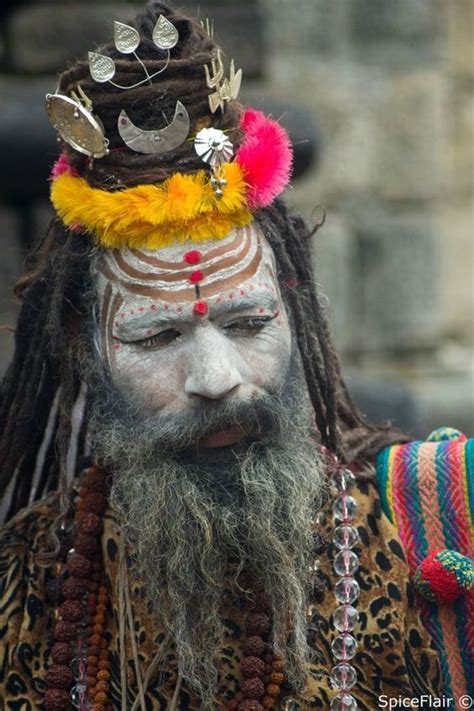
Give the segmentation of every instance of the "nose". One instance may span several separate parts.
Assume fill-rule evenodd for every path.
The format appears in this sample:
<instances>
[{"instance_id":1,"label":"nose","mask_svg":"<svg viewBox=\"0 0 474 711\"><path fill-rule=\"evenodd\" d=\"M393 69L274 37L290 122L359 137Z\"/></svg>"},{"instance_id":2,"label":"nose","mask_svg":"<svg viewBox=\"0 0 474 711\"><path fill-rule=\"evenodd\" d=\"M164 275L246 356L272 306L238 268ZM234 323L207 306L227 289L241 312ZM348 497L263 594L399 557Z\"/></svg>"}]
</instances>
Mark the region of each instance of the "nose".
<instances>
[{"instance_id":1,"label":"nose","mask_svg":"<svg viewBox=\"0 0 474 711\"><path fill-rule=\"evenodd\" d=\"M200 344L195 344L192 354L192 361L185 382L185 391L187 395L212 400L220 400L235 392L243 382L236 355L226 341L225 335L203 339Z\"/></svg>"}]
</instances>

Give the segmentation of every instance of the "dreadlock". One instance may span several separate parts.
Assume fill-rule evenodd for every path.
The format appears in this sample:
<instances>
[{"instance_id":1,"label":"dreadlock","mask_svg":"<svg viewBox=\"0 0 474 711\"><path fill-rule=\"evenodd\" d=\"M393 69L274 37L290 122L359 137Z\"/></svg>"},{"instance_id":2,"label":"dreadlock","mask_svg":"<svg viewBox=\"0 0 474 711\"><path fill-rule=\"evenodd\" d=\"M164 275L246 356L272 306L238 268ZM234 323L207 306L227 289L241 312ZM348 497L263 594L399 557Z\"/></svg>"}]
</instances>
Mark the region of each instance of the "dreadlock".
<instances>
[{"instance_id":1,"label":"dreadlock","mask_svg":"<svg viewBox=\"0 0 474 711\"><path fill-rule=\"evenodd\" d=\"M0 389L0 496L8 491L10 502L8 516L52 490L66 490L66 462L71 439L72 412L81 390L80 355L95 304L92 267L94 248L88 235L68 231L56 219L33 255L31 269L17 284L16 292L23 300L16 331L14 356ZM162 14L178 28L180 41L171 51L170 61L159 82L122 91L109 85L105 88L91 79L87 62L79 61L60 76L60 91L67 94L81 86L91 99L104 127L110 146L109 154L94 164L65 145L70 162L89 184L112 190L143 183L159 182L175 172L190 173L203 168L190 142L186 142L169 155L139 155L125 148L117 132L117 119L121 109L126 108L133 121L143 129L158 128L161 112L170 117L178 99L185 99L193 134L207 125L230 128L235 149L241 139L239 124L241 108L237 102L228 102L222 115L210 116L208 104L208 89L202 79L203 65L210 64L216 49L214 41L199 24L155 0L133 23L141 36L140 58L150 74L164 67L165 61L150 38L158 15ZM341 376L338 359L333 347L327 320L314 287L310 264L310 233L302 218L290 215L282 202L278 201L261 212L257 218L275 254L281 284L295 328L308 389L322 442L345 460L367 460L385 445L406 439L391 427L372 427L366 423L351 399ZM143 78L143 66L131 55L123 56L110 44L100 48L100 53L113 57L116 64L115 82L126 87ZM77 446L78 458L84 453L84 425Z\"/></svg>"}]
</instances>

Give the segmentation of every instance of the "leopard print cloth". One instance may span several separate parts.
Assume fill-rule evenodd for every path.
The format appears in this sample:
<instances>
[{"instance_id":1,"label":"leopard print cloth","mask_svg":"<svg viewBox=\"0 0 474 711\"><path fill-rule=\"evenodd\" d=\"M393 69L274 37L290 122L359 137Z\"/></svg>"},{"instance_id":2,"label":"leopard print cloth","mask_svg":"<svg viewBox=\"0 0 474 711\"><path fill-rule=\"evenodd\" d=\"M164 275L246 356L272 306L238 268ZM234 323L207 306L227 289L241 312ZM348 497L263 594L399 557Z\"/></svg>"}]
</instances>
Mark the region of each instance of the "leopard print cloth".
<instances>
[{"instance_id":1,"label":"leopard print cloth","mask_svg":"<svg viewBox=\"0 0 474 711\"><path fill-rule=\"evenodd\" d=\"M423 694L440 695L440 674L438 658L428 634L421 623L414 593L408 578L408 569L396 530L382 511L377 491L370 482L358 482L355 494L359 505L356 523L360 536L359 556L360 568L356 576L362 590L357 606L361 620L356 634L358 651L353 663L358 673L358 682L353 692L361 711L373 711L379 707L378 697L419 697ZM45 596L45 583L52 572L38 564L37 555L43 545L44 535L56 512L57 495L51 496L19 513L2 531L0 550L0 708L11 711L32 711L40 708L45 686L44 677L49 661L48 639L53 620L51 610ZM328 709L334 693L330 683L331 656L330 647L334 632L330 619L337 605L332 591L335 581L331 560L334 553L331 544L322 556L320 574L327 588L315 619L318 631L315 663L310 667L306 692L298 697L299 709ZM114 708L121 710L119 644L119 633L116 591L120 529L113 512L108 510L105 517L102 545L109 587L114 604L108 622L112 669L112 695ZM220 660L220 692L222 699L230 698L240 683L239 672L245 601L230 594L223 602L226 637ZM132 579L130 589L142 679L165 636L148 615L144 590ZM146 695L147 709L167 709L175 691L177 676L177 659L172 644L166 646L161 664L152 676ZM138 692L130 639L127 639L127 691L126 708L131 711ZM176 707L180 711L200 709L199 699L183 683ZM329 500L325 506L329 515L322 531L326 540L331 541L332 524Z\"/></svg>"}]
</instances>

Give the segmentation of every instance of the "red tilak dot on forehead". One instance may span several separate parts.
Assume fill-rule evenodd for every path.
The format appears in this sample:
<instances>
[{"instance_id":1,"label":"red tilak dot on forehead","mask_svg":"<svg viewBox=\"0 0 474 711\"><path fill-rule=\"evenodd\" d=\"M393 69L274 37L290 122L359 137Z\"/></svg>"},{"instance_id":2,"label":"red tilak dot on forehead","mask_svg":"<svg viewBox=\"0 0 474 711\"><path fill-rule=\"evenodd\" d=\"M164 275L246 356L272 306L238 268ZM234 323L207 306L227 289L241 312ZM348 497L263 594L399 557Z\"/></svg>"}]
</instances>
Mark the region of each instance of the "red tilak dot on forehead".
<instances>
[{"instance_id":1,"label":"red tilak dot on forehead","mask_svg":"<svg viewBox=\"0 0 474 711\"><path fill-rule=\"evenodd\" d=\"M202 260L202 253L198 250L192 250L187 252L186 252L183 257L185 262L191 265L199 264Z\"/></svg>"},{"instance_id":2,"label":"red tilak dot on forehead","mask_svg":"<svg viewBox=\"0 0 474 711\"><path fill-rule=\"evenodd\" d=\"M203 272L200 270L196 270L191 273L189 278L191 282L196 284L203 280L204 276Z\"/></svg>"},{"instance_id":3,"label":"red tilak dot on forehead","mask_svg":"<svg viewBox=\"0 0 474 711\"><path fill-rule=\"evenodd\" d=\"M207 302L203 300L199 301L194 302L193 310L194 314L198 316L204 316L208 314L209 308Z\"/></svg>"},{"instance_id":4,"label":"red tilak dot on forehead","mask_svg":"<svg viewBox=\"0 0 474 711\"><path fill-rule=\"evenodd\" d=\"M263 308L259 308L259 313L261 314L265 313L265 309Z\"/></svg>"}]
</instances>

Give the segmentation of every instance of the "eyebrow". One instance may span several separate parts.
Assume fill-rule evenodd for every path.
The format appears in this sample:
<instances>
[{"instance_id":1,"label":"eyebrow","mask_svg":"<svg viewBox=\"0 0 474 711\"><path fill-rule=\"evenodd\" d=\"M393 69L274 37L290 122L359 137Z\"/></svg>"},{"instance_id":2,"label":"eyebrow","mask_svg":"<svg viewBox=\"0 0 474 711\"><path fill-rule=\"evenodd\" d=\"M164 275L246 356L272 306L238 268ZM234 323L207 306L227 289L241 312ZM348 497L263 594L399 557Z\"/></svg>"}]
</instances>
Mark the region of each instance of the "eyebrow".
<instances>
[{"instance_id":1,"label":"eyebrow","mask_svg":"<svg viewBox=\"0 0 474 711\"><path fill-rule=\"evenodd\" d=\"M278 306L278 300L276 296L264 290L253 292L244 296L237 294L234 300L228 297L218 304L214 302L210 304L210 316L212 320L227 316L233 313L239 313L257 307L265 307L270 310L275 310ZM120 332L149 327L153 325L155 327L186 322L194 322L197 317L191 314L187 315L176 313L175 310L166 311L158 306L156 310L147 309L143 311L137 311L124 322L118 321L117 331ZM120 317L120 312L115 318Z\"/></svg>"}]
</instances>

